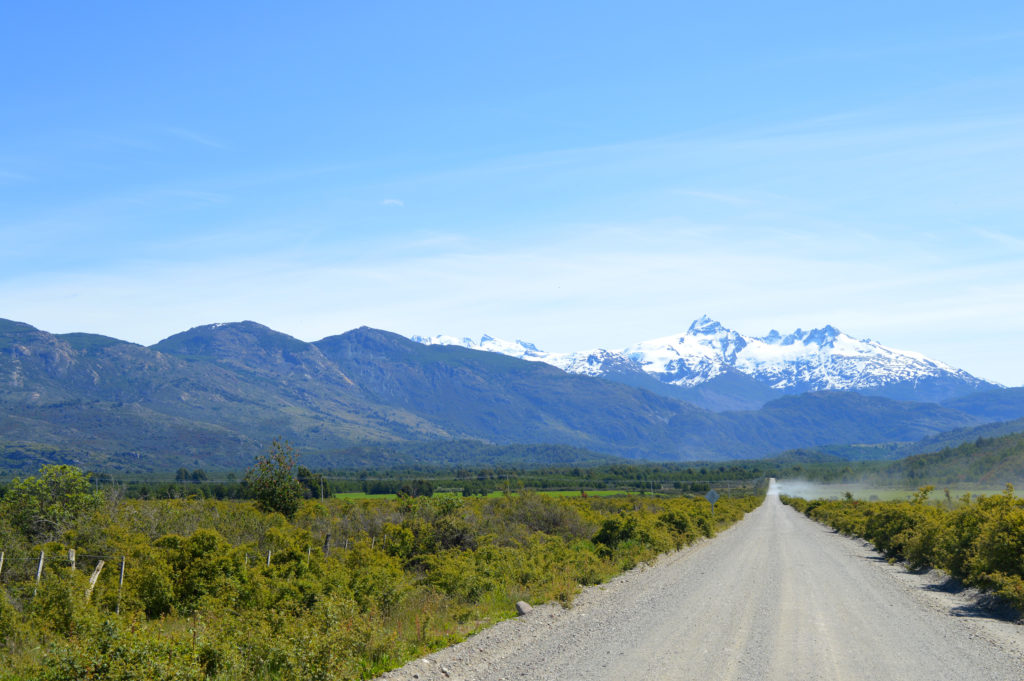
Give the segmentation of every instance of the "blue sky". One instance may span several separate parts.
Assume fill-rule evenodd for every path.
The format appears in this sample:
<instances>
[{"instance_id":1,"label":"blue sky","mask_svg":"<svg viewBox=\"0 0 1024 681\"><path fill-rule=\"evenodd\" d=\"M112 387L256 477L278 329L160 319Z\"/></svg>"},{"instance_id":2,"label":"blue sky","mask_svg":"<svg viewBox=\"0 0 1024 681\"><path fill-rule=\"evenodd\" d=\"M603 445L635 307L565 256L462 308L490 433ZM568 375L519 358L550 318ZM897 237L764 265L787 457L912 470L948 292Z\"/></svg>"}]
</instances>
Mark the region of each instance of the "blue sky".
<instances>
[{"instance_id":1,"label":"blue sky","mask_svg":"<svg viewBox=\"0 0 1024 681\"><path fill-rule=\"evenodd\" d=\"M0 313L53 332L92 331L147 344L197 324L252 319L309 341L365 324L404 333L521 337L553 352L617 346L681 331L704 312L748 335L831 323L850 334L917 351L1010 386L1024 384L1024 4L1009 3L859 3L839 8L833 3L421 3L8 3L0 27Z\"/></svg>"}]
</instances>

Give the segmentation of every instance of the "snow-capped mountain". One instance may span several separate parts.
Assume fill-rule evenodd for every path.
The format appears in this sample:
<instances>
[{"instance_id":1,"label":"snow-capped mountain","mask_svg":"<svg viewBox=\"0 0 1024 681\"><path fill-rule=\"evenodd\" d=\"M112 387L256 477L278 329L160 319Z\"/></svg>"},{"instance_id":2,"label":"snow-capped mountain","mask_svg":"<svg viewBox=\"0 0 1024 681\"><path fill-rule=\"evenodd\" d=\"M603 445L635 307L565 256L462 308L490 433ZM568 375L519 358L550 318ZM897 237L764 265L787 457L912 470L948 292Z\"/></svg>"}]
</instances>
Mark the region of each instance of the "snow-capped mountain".
<instances>
[{"instance_id":1,"label":"snow-capped mountain","mask_svg":"<svg viewBox=\"0 0 1024 681\"><path fill-rule=\"evenodd\" d=\"M745 336L703 315L681 334L640 342L623 349L562 353L548 353L525 341L508 342L485 335L478 341L448 336L412 337L414 341L426 344L455 345L549 363L568 372L608 378L637 385L641 375L655 379L658 383L683 390L676 395L686 399L686 390L697 389L706 396L710 385L728 383L727 391L747 390L753 382L771 390L759 392L753 403L762 402L774 395L826 390L847 390L902 399L936 401L998 386L916 352L893 349L869 339L857 340L832 326L806 331L800 329L785 335L773 330L764 337Z\"/></svg>"},{"instance_id":2,"label":"snow-capped mountain","mask_svg":"<svg viewBox=\"0 0 1024 681\"><path fill-rule=\"evenodd\" d=\"M494 338L488 335L482 336L478 342L470 338L441 335L426 337L414 335L411 340L427 345L450 345L463 347L471 349L498 353L526 360L552 362L548 359L556 354L539 350L534 344L519 340L513 342Z\"/></svg>"},{"instance_id":3,"label":"snow-capped mountain","mask_svg":"<svg viewBox=\"0 0 1024 681\"><path fill-rule=\"evenodd\" d=\"M471 349L498 353L530 361L546 362L570 373L598 376L604 375L612 364L625 364L640 371L640 365L627 358L620 352L598 349L584 352L564 353L545 352L539 349L532 343L520 340L512 341L501 340L488 335L481 336L479 342L467 337L458 337L443 335L428 337L413 335L410 340L427 345L453 345Z\"/></svg>"}]
</instances>

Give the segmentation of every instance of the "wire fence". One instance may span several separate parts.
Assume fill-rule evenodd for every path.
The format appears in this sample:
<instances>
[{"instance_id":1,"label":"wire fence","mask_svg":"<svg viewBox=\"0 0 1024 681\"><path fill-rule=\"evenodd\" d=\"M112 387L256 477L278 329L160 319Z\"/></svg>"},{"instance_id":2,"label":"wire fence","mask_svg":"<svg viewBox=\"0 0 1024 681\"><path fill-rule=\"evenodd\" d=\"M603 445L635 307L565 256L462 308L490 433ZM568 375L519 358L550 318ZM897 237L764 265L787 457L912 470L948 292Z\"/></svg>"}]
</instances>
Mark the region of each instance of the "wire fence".
<instances>
[{"instance_id":1,"label":"wire fence","mask_svg":"<svg viewBox=\"0 0 1024 681\"><path fill-rule=\"evenodd\" d=\"M104 568L110 565L118 565L117 590L117 609L120 610L121 593L126 577L130 575L131 567L127 554L85 554L71 548L57 553L49 553L43 548L37 556L33 552L29 558L12 559L6 550L0 550L0 586L4 583L34 581L33 597L38 596L38 589L47 575L55 567L90 574L89 585L85 595L88 602ZM333 541L331 533L327 533L321 543L306 545L306 559L312 561L314 550L327 557L338 551L347 551L353 548L360 542L368 542L370 549L387 550L389 538L385 532L373 534L362 531L355 537L345 537ZM272 566L275 549L268 549L264 551L256 550L242 553L245 567Z\"/></svg>"}]
</instances>

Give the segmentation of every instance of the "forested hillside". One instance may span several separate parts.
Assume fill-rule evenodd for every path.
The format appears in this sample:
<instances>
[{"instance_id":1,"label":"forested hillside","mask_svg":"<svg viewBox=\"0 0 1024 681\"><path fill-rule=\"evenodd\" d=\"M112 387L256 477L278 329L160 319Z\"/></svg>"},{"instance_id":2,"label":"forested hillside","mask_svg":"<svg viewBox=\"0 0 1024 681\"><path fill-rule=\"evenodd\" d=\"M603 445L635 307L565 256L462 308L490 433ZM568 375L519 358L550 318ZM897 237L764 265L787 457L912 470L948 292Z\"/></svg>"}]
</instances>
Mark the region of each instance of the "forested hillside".
<instances>
[{"instance_id":1,"label":"forested hillside","mask_svg":"<svg viewBox=\"0 0 1024 681\"><path fill-rule=\"evenodd\" d=\"M933 484L953 483L957 482L999 486L1011 481L1016 484L1024 481L1024 432L990 438L979 437L976 441L931 453L912 456L891 463L882 470L881 474L891 479L925 480Z\"/></svg>"}]
</instances>

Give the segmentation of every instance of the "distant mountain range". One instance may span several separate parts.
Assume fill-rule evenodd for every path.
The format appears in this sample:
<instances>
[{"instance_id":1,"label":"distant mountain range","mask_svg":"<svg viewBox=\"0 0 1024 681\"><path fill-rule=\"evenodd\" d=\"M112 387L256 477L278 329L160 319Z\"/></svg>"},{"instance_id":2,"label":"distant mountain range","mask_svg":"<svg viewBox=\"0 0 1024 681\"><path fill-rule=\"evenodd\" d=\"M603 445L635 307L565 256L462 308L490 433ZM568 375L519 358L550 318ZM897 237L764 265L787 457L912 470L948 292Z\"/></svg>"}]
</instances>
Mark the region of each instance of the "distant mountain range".
<instances>
[{"instance_id":1,"label":"distant mountain range","mask_svg":"<svg viewBox=\"0 0 1024 681\"><path fill-rule=\"evenodd\" d=\"M1001 387L918 353L893 349L871 340L858 340L831 326L808 331L798 330L785 335L773 330L764 337L745 336L705 316L693 322L685 333L640 342L619 350L600 349L568 353L544 352L528 341L504 341L485 335L479 340L441 335L429 337L413 336L411 340L430 345L454 345L548 363L570 373L606 378L688 401L710 410L754 409L781 395L830 390L843 390L902 400L937 402Z\"/></svg>"},{"instance_id":2,"label":"distant mountain range","mask_svg":"<svg viewBox=\"0 0 1024 681\"><path fill-rule=\"evenodd\" d=\"M503 445L518 443L581 448L604 455L657 460L716 460L762 457L787 449L849 443L906 442L992 421L1024 417L1024 389L997 389L964 395L946 403L900 401L848 391L826 390L781 396L758 409L718 413L620 381L568 372L544 363L458 347L422 344L386 331L361 328L310 344L253 322L206 325L183 332L147 347L99 335L77 333L54 335L19 322L0 320L0 467L29 470L41 463L65 461L106 469L240 468L275 437L285 438L324 465L346 465L363 444L406 446L417 442L474 441ZM722 387L731 375L762 385L734 368L714 377ZM682 388L644 374L652 385Z\"/></svg>"}]
</instances>

